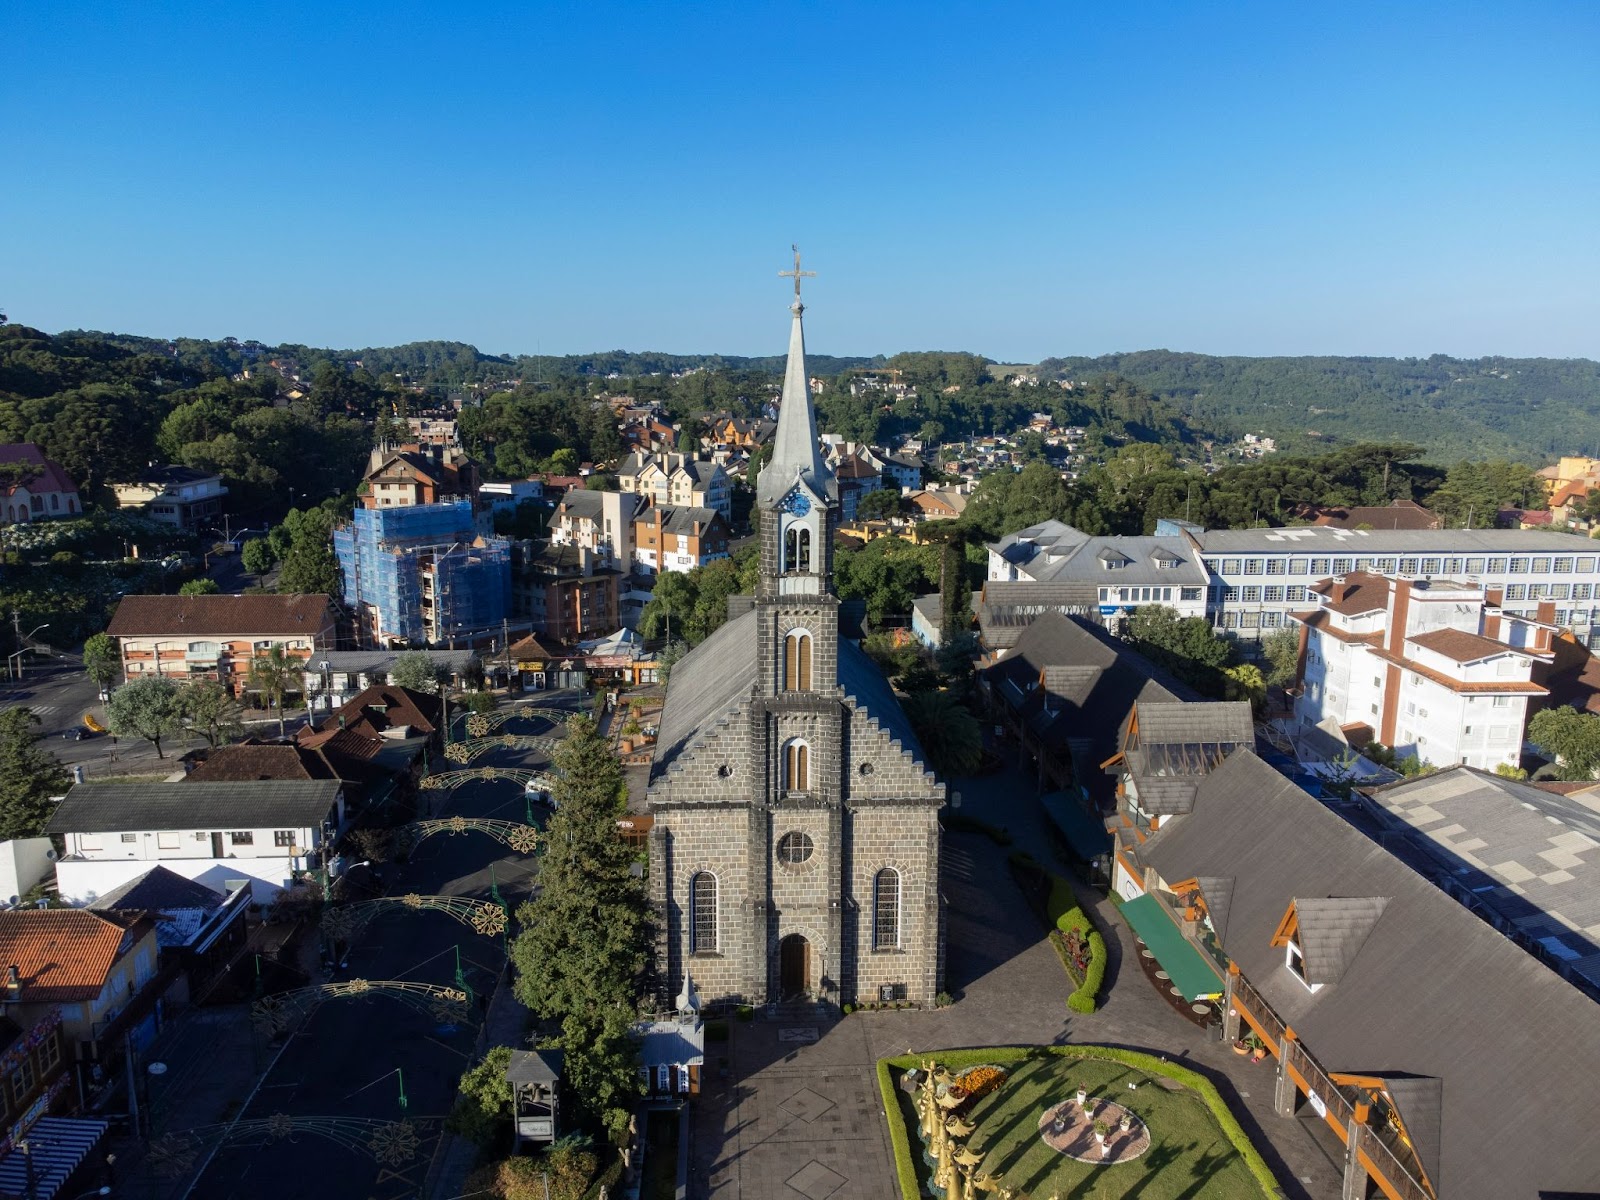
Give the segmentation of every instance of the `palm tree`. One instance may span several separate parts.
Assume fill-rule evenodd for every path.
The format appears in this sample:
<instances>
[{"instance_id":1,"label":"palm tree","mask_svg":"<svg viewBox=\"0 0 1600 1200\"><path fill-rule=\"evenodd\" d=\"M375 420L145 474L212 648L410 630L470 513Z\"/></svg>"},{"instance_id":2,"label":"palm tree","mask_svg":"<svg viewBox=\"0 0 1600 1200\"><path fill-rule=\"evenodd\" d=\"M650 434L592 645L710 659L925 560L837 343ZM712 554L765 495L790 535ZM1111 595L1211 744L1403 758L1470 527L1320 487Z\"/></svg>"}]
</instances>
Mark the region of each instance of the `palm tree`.
<instances>
[{"instance_id":1,"label":"palm tree","mask_svg":"<svg viewBox=\"0 0 1600 1200\"><path fill-rule=\"evenodd\" d=\"M939 773L947 777L971 773L981 764L983 750L981 729L977 720L956 695L948 692L922 691L905 697L901 704L922 745L928 763Z\"/></svg>"},{"instance_id":2,"label":"palm tree","mask_svg":"<svg viewBox=\"0 0 1600 1200\"><path fill-rule=\"evenodd\" d=\"M303 668L299 661L288 656L280 645L271 647L266 653L256 656L252 663L248 677L249 686L258 691L272 704L276 704L279 714L280 738L286 737L284 703L286 695L303 687L302 673Z\"/></svg>"}]
</instances>

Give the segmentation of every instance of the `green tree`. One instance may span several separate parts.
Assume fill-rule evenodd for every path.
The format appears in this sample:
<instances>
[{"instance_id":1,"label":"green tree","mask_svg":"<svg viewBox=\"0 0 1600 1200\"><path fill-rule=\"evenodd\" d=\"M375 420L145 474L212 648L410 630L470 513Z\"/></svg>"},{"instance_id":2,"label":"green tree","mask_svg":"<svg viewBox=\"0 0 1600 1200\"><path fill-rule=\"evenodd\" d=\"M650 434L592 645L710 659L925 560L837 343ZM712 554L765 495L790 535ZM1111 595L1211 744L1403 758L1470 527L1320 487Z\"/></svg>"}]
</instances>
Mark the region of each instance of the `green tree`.
<instances>
[{"instance_id":1,"label":"green tree","mask_svg":"<svg viewBox=\"0 0 1600 1200\"><path fill-rule=\"evenodd\" d=\"M1222 697L1227 689L1223 671L1233 660L1233 646L1215 634L1209 622L1203 617L1180 617L1174 609L1159 604L1137 608L1126 624L1123 635L1140 653L1200 691L1215 697Z\"/></svg>"},{"instance_id":2,"label":"green tree","mask_svg":"<svg viewBox=\"0 0 1600 1200\"><path fill-rule=\"evenodd\" d=\"M242 565L247 572L259 576L271 570L278 560L270 541L264 538L253 538L246 541L242 547L241 558Z\"/></svg>"},{"instance_id":3,"label":"green tree","mask_svg":"<svg viewBox=\"0 0 1600 1200\"><path fill-rule=\"evenodd\" d=\"M1528 725L1528 741L1559 763L1562 776L1570 780L1585 780L1593 778L1600 765L1600 718L1565 706L1543 709L1531 719Z\"/></svg>"},{"instance_id":4,"label":"green tree","mask_svg":"<svg viewBox=\"0 0 1600 1200\"><path fill-rule=\"evenodd\" d=\"M120 649L116 640L106 633L98 633L87 639L84 646L83 659L85 674L102 690L107 689L122 676Z\"/></svg>"},{"instance_id":5,"label":"green tree","mask_svg":"<svg viewBox=\"0 0 1600 1200\"><path fill-rule=\"evenodd\" d=\"M39 745L40 737L33 729L40 722L27 706L13 706L0 712L0 840L39 836L50 814L52 797L63 794L70 787L70 777L58 760Z\"/></svg>"},{"instance_id":6,"label":"green tree","mask_svg":"<svg viewBox=\"0 0 1600 1200\"><path fill-rule=\"evenodd\" d=\"M1262 716L1266 709L1267 683L1259 667L1251 663L1242 663L1222 669L1225 680L1224 697L1228 700L1244 700L1249 702L1253 713L1258 717Z\"/></svg>"},{"instance_id":7,"label":"green tree","mask_svg":"<svg viewBox=\"0 0 1600 1200\"><path fill-rule=\"evenodd\" d=\"M634 1011L649 953L650 920L643 880L633 874L634 855L618 835L616 824L627 794L619 760L592 720L577 716L552 758L559 775L554 791L556 808L546 829L549 849L541 865L539 894L517 912L521 928L513 947L517 996L533 1010L562 1024L568 1078L587 1113L614 1131L637 1092L635 1054L625 1031Z\"/></svg>"},{"instance_id":8,"label":"green tree","mask_svg":"<svg viewBox=\"0 0 1600 1200\"><path fill-rule=\"evenodd\" d=\"M342 593L340 572L332 547L333 516L327 509L316 508L308 510L291 510L285 519L284 526L289 532L289 545L278 580L278 590L283 593L321 593L336 597Z\"/></svg>"},{"instance_id":9,"label":"green tree","mask_svg":"<svg viewBox=\"0 0 1600 1200\"><path fill-rule=\"evenodd\" d=\"M906 697L901 706L918 737L930 766L947 778L972 773L982 761L982 729L970 710L951 692L923 691Z\"/></svg>"},{"instance_id":10,"label":"green tree","mask_svg":"<svg viewBox=\"0 0 1600 1200\"><path fill-rule=\"evenodd\" d=\"M113 692L107 704L108 726L112 734L119 737L137 737L150 742L156 749L158 758L164 758L162 739L183 729L183 714L177 685L171 680L158 676L141 676L131 680Z\"/></svg>"},{"instance_id":11,"label":"green tree","mask_svg":"<svg viewBox=\"0 0 1600 1200\"><path fill-rule=\"evenodd\" d=\"M489 1049L484 1058L459 1078L457 1099L446 1123L449 1131L483 1146L493 1144L509 1132L514 1090L504 1076L512 1054L511 1046L496 1046Z\"/></svg>"},{"instance_id":12,"label":"green tree","mask_svg":"<svg viewBox=\"0 0 1600 1200\"><path fill-rule=\"evenodd\" d=\"M1262 651L1269 665L1265 680L1269 685L1282 688L1291 686L1298 678L1300 643L1299 633L1296 627L1275 630L1262 639Z\"/></svg>"},{"instance_id":13,"label":"green tree","mask_svg":"<svg viewBox=\"0 0 1600 1200\"><path fill-rule=\"evenodd\" d=\"M572 476L577 474L581 465L581 460L578 452L570 447L563 447L554 451L547 461L545 469L550 474L561 476Z\"/></svg>"},{"instance_id":14,"label":"green tree","mask_svg":"<svg viewBox=\"0 0 1600 1200\"><path fill-rule=\"evenodd\" d=\"M208 578L198 578L186 582L179 587L179 594L185 596L192 596L220 594L221 588L215 580Z\"/></svg>"},{"instance_id":15,"label":"green tree","mask_svg":"<svg viewBox=\"0 0 1600 1200\"><path fill-rule=\"evenodd\" d=\"M274 645L264 654L256 656L252 661L247 678L248 686L269 702L267 707L277 707L280 726L280 737L286 736L285 715L286 698L292 692L299 692L304 687L303 668L300 660L290 657L281 645Z\"/></svg>"},{"instance_id":16,"label":"green tree","mask_svg":"<svg viewBox=\"0 0 1600 1200\"><path fill-rule=\"evenodd\" d=\"M389 673L390 683L419 693L436 694L440 686L439 671L431 657L425 652L413 651L399 655Z\"/></svg>"},{"instance_id":17,"label":"green tree","mask_svg":"<svg viewBox=\"0 0 1600 1200\"><path fill-rule=\"evenodd\" d=\"M897 490L882 488L871 492L860 498L856 508L857 519L862 521L875 520L886 520L898 516L901 510L901 498Z\"/></svg>"},{"instance_id":18,"label":"green tree","mask_svg":"<svg viewBox=\"0 0 1600 1200\"><path fill-rule=\"evenodd\" d=\"M180 686L178 700L184 721L188 728L204 737L210 747L214 748L244 735L245 729L242 720L242 708L227 685L214 680L194 679Z\"/></svg>"}]
</instances>

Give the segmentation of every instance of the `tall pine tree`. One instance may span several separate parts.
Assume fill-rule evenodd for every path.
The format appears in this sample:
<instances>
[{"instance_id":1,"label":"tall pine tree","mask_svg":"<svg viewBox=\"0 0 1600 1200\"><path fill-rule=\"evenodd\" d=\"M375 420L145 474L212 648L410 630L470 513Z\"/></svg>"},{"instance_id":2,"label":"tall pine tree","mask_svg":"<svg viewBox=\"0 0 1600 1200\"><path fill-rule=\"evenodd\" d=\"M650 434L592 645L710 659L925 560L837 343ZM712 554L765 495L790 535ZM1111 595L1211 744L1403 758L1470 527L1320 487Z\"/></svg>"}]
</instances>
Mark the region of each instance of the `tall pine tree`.
<instances>
[{"instance_id":1,"label":"tall pine tree","mask_svg":"<svg viewBox=\"0 0 1600 1200\"><path fill-rule=\"evenodd\" d=\"M650 916L644 880L633 873L634 854L621 839L615 823L625 804L625 785L619 760L592 720L577 716L553 758L560 775L553 794L557 807L546 828L548 849L540 865L539 894L518 911L521 930L513 947L517 996L540 1016L562 1023L567 1078L584 1109L614 1133L626 1123L629 1104L637 1094L636 1053L626 1030L635 1016L649 954Z\"/></svg>"},{"instance_id":2,"label":"tall pine tree","mask_svg":"<svg viewBox=\"0 0 1600 1200\"><path fill-rule=\"evenodd\" d=\"M38 836L51 813L50 797L65 793L70 785L70 777L57 759L37 745L40 739L33 727L40 722L26 706L16 706L0 712L0 840Z\"/></svg>"}]
</instances>

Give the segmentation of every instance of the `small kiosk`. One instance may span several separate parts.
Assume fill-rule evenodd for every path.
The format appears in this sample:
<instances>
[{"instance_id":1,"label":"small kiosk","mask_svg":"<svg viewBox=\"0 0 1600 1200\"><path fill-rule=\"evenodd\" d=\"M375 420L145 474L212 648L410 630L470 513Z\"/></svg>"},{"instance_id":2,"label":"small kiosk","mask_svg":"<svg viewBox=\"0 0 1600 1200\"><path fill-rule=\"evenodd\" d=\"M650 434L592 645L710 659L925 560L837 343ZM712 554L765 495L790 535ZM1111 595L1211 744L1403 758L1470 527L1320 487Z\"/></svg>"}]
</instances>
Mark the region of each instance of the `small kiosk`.
<instances>
[{"instance_id":1,"label":"small kiosk","mask_svg":"<svg viewBox=\"0 0 1600 1200\"><path fill-rule=\"evenodd\" d=\"M513 1051L504 1076L512 1086L516 1152L520 1152L526 1142L541 1146L553 1142L558 1137L559 1095L563 1055L559 1049Z\"/></svg>"}]
</instances>

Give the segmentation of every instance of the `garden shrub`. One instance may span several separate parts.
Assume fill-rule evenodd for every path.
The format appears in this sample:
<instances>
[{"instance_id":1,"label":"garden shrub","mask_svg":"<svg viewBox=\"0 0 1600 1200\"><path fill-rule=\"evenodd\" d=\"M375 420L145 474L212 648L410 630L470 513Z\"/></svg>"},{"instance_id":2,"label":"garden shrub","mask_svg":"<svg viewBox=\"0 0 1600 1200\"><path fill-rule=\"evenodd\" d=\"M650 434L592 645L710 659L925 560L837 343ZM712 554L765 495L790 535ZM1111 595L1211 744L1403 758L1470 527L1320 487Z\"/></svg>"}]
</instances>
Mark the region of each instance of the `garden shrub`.
<instances>
[{"instance_id":1,"label":"garden shrub","mask_svg":"<svg viewBox=\"0 0 1600 1200\"><path fill-rule=\"evenodd\" d=\"M1093 1045L1055 1045L1021 1047L995 1047L941 1052L936 1056L940 1065L953 1072L970 1065L997 1064L1048 1056L1106 1060L1169 1079L1197 1093L1267 1198L1282 1195L1275 1177L1214 1085L1204 1075L1151 1054ZM909 1136L892 1072L919 1067L926 1055L910 1054L878 1060L876 1068L885 1113L889 1116L890 1139L903 1200L921 1200Z\"/></svg>"}]
</instances>

